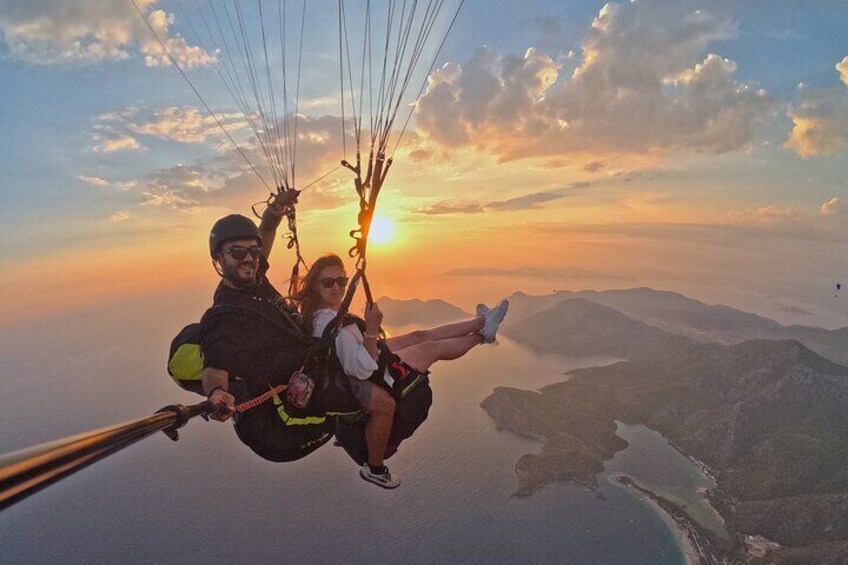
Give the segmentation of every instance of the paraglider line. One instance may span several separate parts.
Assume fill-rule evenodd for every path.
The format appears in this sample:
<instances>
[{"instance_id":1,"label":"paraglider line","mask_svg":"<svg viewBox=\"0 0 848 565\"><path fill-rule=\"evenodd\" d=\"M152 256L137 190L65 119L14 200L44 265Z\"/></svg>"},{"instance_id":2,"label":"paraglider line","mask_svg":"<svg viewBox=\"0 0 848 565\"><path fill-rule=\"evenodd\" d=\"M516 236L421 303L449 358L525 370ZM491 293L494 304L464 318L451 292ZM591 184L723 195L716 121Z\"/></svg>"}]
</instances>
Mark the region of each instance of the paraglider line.
<instances>
[{"instance_id":1,"label":"paraglider line","mask_svg":"<svg viewBox=\"0 0 848 565\"><path fill-rule=\"evenodd\" d=\"M223 132L265 187L270 190L270 186L250 161L244 152L238 145L223 125L219 118L192 83L153 28L146 17L141 10L135 0L130 0L150 31L162 48L165 54L188 84L194 93L201 102Z\"/></svg>"}]
</instances>

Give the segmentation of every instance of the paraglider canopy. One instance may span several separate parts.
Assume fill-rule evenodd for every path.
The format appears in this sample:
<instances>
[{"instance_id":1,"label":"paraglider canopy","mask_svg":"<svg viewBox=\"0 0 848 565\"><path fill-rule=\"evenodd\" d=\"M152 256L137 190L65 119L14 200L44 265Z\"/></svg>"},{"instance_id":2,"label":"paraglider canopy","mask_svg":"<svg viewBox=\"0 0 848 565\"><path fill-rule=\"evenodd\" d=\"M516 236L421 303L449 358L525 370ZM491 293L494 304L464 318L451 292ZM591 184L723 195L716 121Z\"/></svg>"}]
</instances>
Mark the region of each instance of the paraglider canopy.
<instances>
[{"instance_id":1,"label":"paraglider canopy","mask_svg":"<svg viewBox=\"0 0 848 565\"><path fill-rule=\"evenodd\" d=\"M367 244L378 197L418 101L465 0L368 0L364 2L287 0L258 0L249 3L236 0L175 0L174 31L210 54L208 69L190 69L174 57L165 38L160 37L149 20L150 8L131 0L168 60L173 64L260 183L271 193L266 203L282 209L290 231L285 237L298 258L292 272L293 283L299 279L298 268L303 263L296 225L295 207L299 193L342 167L353 174L353 185L359 202L358 227L349 232L355 243L348 253L357 260L357 268L364 270ZM305 185L297 180L298 143L303 139L301 94L309 86L300 82L305 68L312 77L336 75L339 86L317 98L339 98L338 126L341 131L340 165ZM240 140L218 115L237 113L251 136ZM315 43L315 30L332 30L336 40ZM324 66L329 59L337 60L330 66Z\"/></svg>"}]
</instances>

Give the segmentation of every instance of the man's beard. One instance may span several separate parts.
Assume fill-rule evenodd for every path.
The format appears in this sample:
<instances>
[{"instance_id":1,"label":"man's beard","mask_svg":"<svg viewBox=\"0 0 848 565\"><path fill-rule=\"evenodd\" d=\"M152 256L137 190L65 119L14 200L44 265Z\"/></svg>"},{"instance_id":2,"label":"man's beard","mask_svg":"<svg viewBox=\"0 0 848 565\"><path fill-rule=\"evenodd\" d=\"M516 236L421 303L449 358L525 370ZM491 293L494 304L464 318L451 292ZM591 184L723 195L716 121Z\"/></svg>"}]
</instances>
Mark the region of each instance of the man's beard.
<instances>
[{"instance_id":1,"label":"man's beard","mask_svg":"<svg viewBox=\"0 0 848 565\"><path fill-rule=\"evenodd\" d=\"M251 286L256 283L256 266L254 262L253 274L248 278L246 278L239 272L240 268L240 263L232 264L226 262L223 266L223 275L230 283L239 288Z\"/></svg>"}]
</instances>

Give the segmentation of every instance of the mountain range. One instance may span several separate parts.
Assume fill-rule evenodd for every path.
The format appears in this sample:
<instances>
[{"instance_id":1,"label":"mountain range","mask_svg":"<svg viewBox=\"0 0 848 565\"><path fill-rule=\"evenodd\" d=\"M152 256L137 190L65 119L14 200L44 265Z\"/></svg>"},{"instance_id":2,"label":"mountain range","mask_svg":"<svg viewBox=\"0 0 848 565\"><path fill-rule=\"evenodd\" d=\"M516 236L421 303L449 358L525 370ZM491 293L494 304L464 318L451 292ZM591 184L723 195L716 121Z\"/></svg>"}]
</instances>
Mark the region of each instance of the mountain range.
<instances>
[{"instance_id":1,"label":"mountain range","mask_svg":"<svg viewBox=\"0 0 848 565\"><path fill-rule=\"evenodd\" d=\"M764 563L848 564L848 367L848 328L832 330L803 326L784 326L772 320L726 306L705 304L676 293L639 288L619 291L560 292L545 296L510 295L510 310L501 332L531 347L571 356L605 355L625 360L611 365L572 371L567 381L534 391L498 387L481 405L500 428L545 441L541 452L523 455L515 465L519 495L529 495L553 481L570 481L593 487L607 460L628 443L615 434L616 422L642 424L663 434L680 450L706 464L719 485L709 496L738 542L714 541L720 558L727 562L745 562L741 534L762 536L781 545L770 550Z\"/></svg>"},{"instance_id":2,"label":"mountain range","mask_svg":"<svg viewBox=\"0 0 848 565\"><path fill-rule=\"evenodd\" d=\"M848 327L834 330L799 325L785 326L773 320L723 305L709 305L673 292L656 290L648 288L636 288L626 290L562 292L539 296L532 296L519 292L509 296L510 312L504 323L504 332L509 336L513 327L565 301L579 299L610 308L631 319L679 337L684 337L699 343L735 344L752 339L797 340L813 351L836 362L848 365Z\"/></svg>"}]
</instances>

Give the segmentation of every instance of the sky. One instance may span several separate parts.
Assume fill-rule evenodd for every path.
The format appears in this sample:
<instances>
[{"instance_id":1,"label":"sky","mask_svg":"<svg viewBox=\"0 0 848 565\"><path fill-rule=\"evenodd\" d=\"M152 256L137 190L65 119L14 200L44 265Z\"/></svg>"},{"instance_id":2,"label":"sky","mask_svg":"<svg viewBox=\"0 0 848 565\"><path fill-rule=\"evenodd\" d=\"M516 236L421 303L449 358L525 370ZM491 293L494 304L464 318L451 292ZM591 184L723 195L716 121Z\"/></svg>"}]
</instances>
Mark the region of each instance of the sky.
<instances>
[{"instance_id":1,"label":"sky","mask_svg":"<svg viewBox=\"0 0 848 565\"><path fill-rule=\"evenodd\" d=\"M393 226L393 236L369 246L369 273L377 296L442 298L468 309L515 292L652 287L760 313L786 323L839 327L848 325L848 294L835 288L848 281L848 8L843 1L701 1L678 0L518 2L465 0L440 52L436 40L427 45L398 116L409 121L380 197L377 214ZM142 18L131 0L0 0L0 195L0 326L155 292L210 297L217 279L205 248L209 229L217 217L234 212L250 215L250 205L268 198L269 172L252 107L231 95L221 77L244 54L209 41L203 29L232 2L135 0ZM351 174L337 164L353 157L351 129L342 130L341 99L367 99L352 78L341 96L337 1L285 2L286 25L268 25L269 69L288 64L286 75L276 72L278 116L297 116L296 188L307 186L300 198L297 225L307 261L327 252L347 253L358 210ZM345 3L354 70L365 21L364 2ZM272 279L282 288L294 256L279 243L272 254ZM441 37L459 1L447 1L431 37ZM263 0L266 20L279 22L278 1ZM246 26L256 22L255 3L243 3ZM374 1L372 22L383 21L386 2ZM163 52L158 37L191 82L191 87ZM263 59L257 58L258 90L263 93ZM370 60L376 68L382 60L378 43ZM257 50L261 34L247 33Z\"/></svg>"}]
</instances>

